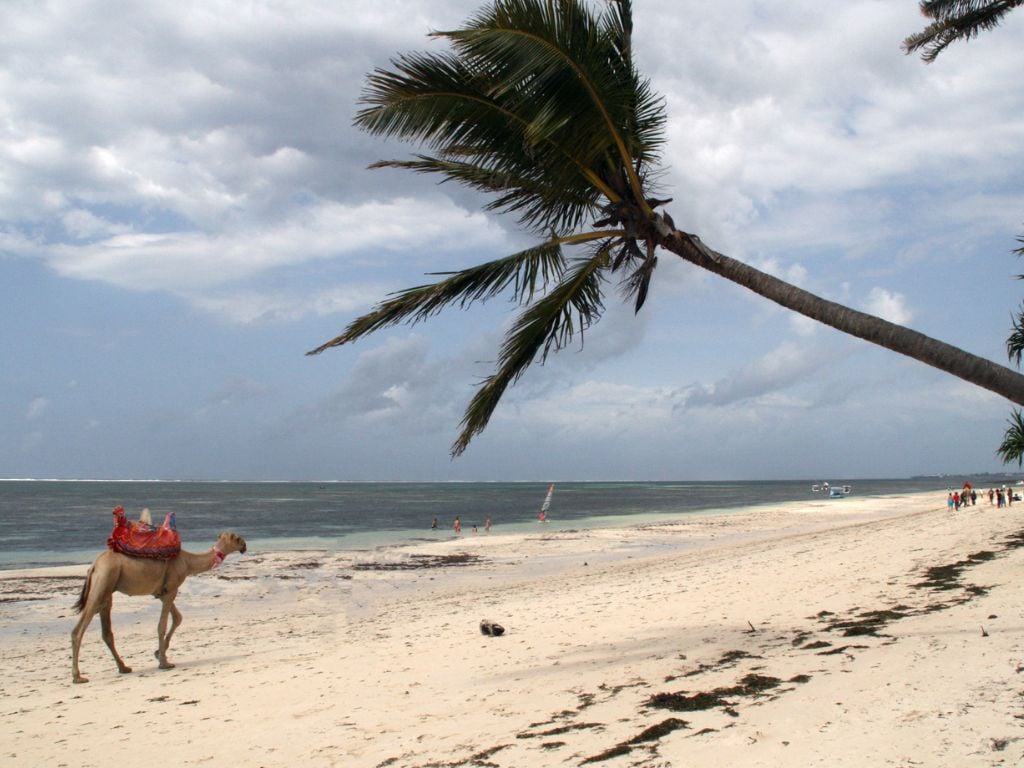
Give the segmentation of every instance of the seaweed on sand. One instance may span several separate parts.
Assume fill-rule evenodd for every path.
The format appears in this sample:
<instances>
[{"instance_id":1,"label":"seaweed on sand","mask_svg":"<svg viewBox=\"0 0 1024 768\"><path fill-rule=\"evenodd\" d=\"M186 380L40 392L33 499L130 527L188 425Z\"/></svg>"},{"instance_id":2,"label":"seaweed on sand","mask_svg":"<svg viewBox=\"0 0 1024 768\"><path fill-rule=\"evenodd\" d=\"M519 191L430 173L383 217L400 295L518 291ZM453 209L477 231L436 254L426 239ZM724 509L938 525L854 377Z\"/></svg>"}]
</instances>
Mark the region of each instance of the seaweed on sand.
<instances>
[{"instance_id":1,"label":"seaweed on sand","mask_svg":"<svg viewBox=\"0 0 1024 768\"><path fill-rule=\"evenodd\" d=\"M356 570L372 570L379 571L402 570L411 570L448 567L458 567L471 565L482 561L481 556L469 553L456 553L458 554L442 555L412 554L407 560L395 561L376 561L356 563L351 566Z\"/></svg>"},{"instance_id":2,"label":"seaweed on sand","mask_svg":"<svg viewBox=\"0 0 1024 768\"><path fill-rule=\"evenodd\" d=\"M464 766L473 766L477 768L498 768L498 764L487 761L492 755L511 746L510 745L499 745L479 752L465 759L456 761L451 761L442 763L434 762L418 766L418 768L461 768ZM400 758L389 758L376 766L375 768L384 768L397 762Z\"/></svg>"},{"instance_id":3,"label":"seaweed on sand","mask_svg":"<svg viewBox=\"0 0 1024 768\"><path fill-rule=\"evenodd\" d=\"M589 764L603 761L630 753L636 745L646 745L659 740L673 731L690 727L687 721L672 717L649 727L636 736L605 751L582 761L581 765Z\"/></svg>"},{"instance_id":4,"label":"seaweed on sand","mask_svg":"<svg viewBox=\"0 0 1024 768\"><path fill-rule=\"evenodd\" d=\"M861 613L856 619L832 622L827 628L829 631L842 630L843 636L878 636L879 631L885 627L891 622L913 614L906 606L897 606L891 609L874 610Z\"/></svg>"},{"instance_id":5,"label":"seaweed on sand","mask_svg":"<svg viewBox=\"0 0 1024 768\"><path fill-rule=\"evenodd\" d=\"M741 650L733 650L725 653L715 662L710 664L700 664L697 669L687 672L684 676L689 677L699 675L705 672L730 666L743 659L755 659L761 657Z\"/></svg>"},{"instance_id":6,"label":"seaweed on sand","mask_svg":"<svg viewBox=\"0 0 1024 768\"><path fill-rule=\"evenodd\" d=\"M600 729L604 727L601 723L574 723L535 733L524 732L516 735L516 739L528 739L560 735L578 730L593 729Z\"/></svg>"},{"instance_id":7,"label":"seaweed on sand","mask_svg":"<svg viewBox=\"0 0 1024 768\"><path fill-rule=\"evenodd\" d=\"M645 729L641 733L629 740L626 744L639 744L659 740L671 732L690 727L687 721L677 718L671 717Z\"/></svg>"},{"instance_id":8,"label":"seaweed on sand","mask_svg":"<svg viewBox=\"0 0 1024 768\"><path fill-rule=\"evenodd\" d=\"M732 707L734 702L729 701L729 697L753 697L779 686L782 681L778 678L751 673L740 680L737 685L689 695L680 692L655 694L647 702L648 707L667 709L671 711L684 712L700 711L720 707Z\"/></svg>"},{"instance_id":9,"label":"seaweed on sand","mask_svg":"<svg viewBox=\"0 0 1024 768\"><path fill-rule=\"evenodd\" d=\"M925 571L925 580L914 585L915 588L927 588L941 591L957 589L963 586L960 581L963 571L967 568L991 560L996 556L996 552L986 551L980 551L970 555L965 559L947 565L931 567ZM1012 548L1008 544L1007 549Z\"/></svg>"}]
</instances>

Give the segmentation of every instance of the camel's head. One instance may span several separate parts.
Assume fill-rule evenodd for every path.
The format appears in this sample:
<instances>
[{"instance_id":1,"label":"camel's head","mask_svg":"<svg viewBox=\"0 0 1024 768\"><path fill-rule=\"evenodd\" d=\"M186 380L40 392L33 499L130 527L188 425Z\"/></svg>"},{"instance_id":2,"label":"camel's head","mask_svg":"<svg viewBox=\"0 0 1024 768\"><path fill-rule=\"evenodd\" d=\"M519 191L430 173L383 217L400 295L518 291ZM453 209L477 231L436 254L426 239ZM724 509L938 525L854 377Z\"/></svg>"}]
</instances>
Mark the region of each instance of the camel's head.
<instances>
[{"instance_id":1,"label":"camel's head","mask_svg":"<svg viewBox=\"0 0 1024 768\"><path fill-rule=\"evenodd\" d=\"M215 549L221 552L225 555L235 552L246 553L246 541L241 537L231 532L226 531L219 534Z\"/></svg>"}]
</instances>

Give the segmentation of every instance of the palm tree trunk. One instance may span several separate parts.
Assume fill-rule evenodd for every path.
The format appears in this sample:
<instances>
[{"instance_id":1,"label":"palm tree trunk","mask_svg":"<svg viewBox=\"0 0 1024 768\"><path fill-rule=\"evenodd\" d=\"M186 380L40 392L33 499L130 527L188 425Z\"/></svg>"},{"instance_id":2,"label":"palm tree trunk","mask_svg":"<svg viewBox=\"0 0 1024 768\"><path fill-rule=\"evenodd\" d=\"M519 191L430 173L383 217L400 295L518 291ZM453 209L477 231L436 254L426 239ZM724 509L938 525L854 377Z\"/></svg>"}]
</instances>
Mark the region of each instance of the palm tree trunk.
<instances>
[{"instance_id":1,"label":"palm tree trunk","mask_svg":"<svg viewBox=\"0 0 1024 768\"><path fill-rule=\"evenodd\" d=\"M848 334L917 360L1002 396L1017 404L1024 404L1024 375L913 330L825 299L706 247L696 237L670 227L659 227L659 245L692 263L746 288L782 306Z\"/></svg>"}]
</instances>

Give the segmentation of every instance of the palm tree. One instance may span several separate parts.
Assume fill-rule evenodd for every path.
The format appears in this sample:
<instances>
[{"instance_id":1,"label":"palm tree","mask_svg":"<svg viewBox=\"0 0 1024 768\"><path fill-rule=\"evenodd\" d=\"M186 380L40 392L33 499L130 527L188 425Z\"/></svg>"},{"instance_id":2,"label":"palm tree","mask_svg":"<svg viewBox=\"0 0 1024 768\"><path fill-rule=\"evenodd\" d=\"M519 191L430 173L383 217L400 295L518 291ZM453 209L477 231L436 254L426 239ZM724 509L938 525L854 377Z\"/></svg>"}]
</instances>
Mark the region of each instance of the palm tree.
<instances>
[{"instance_id":1,"label":"palm tree","mask_svg":"<svg viewBox=\"0 0 1024 768\"><path fill-rule=\"evenodd\" d=\"M923 15L934 20L922 31L906 38L903 43L904 51L909 54L924 49L921 55L924 62L932 63L947 46L958 40L968 41L980 33L997 27L1008 12L1024 4L1024 0L921 0L920 7Z\"/></svg>"},{"instance_id":2,"label":"palm tree","mask_svg":"<svg viewBox=\"0 0 1024 768\"><path fill-rule=\"evenodd\" d=\"M509 292L523 309L501 345L496 370L484 380L466 410L452 453L458 456L486 425L506 388L521 377L529 365L558 350L600 318L606 284L614 276L637 312L643 306L660 248L814 320L918 360L1024 404L1024 376L915 331L826 300L709 248L695 235L676 228L654 183L665 118L662 102L636 70L632 61L630 0L611 0L601 12L592 12L582 0L492 0L460 29L432 34L449 42L450 51L404 55L369 76L355 124L371 133L424 144L429 153L373 165L437 174L494 196L487 209L514 214L539 240L532 248L458 272L440 273L438 281L396 293L353 322L339 335L308 353L314 355L394 324L419 322L453 304L462 307Z\"/></svg>"},{"instance_id":3,"label":"palm tree","mask_svg":"<svg viewBox=\"0 0 1024 768\"><path fill-rule=\"evenodd\" d=\"M1019 410L1014 410L1009 420L1009 427L1006 432L1002 443L996 453L1007 463L1017 460L1020 467L1024 461L1024 417Z\"/></svg>"},{"instance_id":4,"label":"palm tree","mask_svg":"<svg viewBox=\"0 0 1024 768\"><path fill-rule=\"evenodd\" d=\"M1005 434L1003 441L997 450L997 454L1007 463L1017 460L1019 467L1024 461L1024 416L1019 409L1014 409L1009 420L1010 425ZM1008 338L1006 343L1008 358L1019 367L1024 353L1024 305L1022 305L1013 321L1011 334ZM1016 249L1015 253L1020 256L1024 256L1024 247ZM1024 243L1024 237L1018 238L1018 242ZM1024 279L1024 275L1019 275L1019 279Z\"/></svg>"}]
</instances>

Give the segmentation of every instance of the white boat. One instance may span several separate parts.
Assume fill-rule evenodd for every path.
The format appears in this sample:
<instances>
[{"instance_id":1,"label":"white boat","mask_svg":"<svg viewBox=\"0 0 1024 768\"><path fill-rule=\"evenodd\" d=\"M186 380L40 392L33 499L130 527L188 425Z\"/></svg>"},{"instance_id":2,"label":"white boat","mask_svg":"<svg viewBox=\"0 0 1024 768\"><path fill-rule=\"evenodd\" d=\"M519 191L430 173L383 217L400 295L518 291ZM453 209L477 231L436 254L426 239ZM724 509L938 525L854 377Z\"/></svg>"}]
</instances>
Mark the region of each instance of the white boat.
<instances>
[{"instance_id":1,"label":"white boat","mask_svg":"<svg viewBox=\"0 0 1024 768\"><path fill-rule=\"evenodd\" d=\"M823 492L833 499L842 498L852 493L852 485L833 486L828 482L817 483L812 485L811 489L813 493Z\"/></svg>"}]
</instances>

